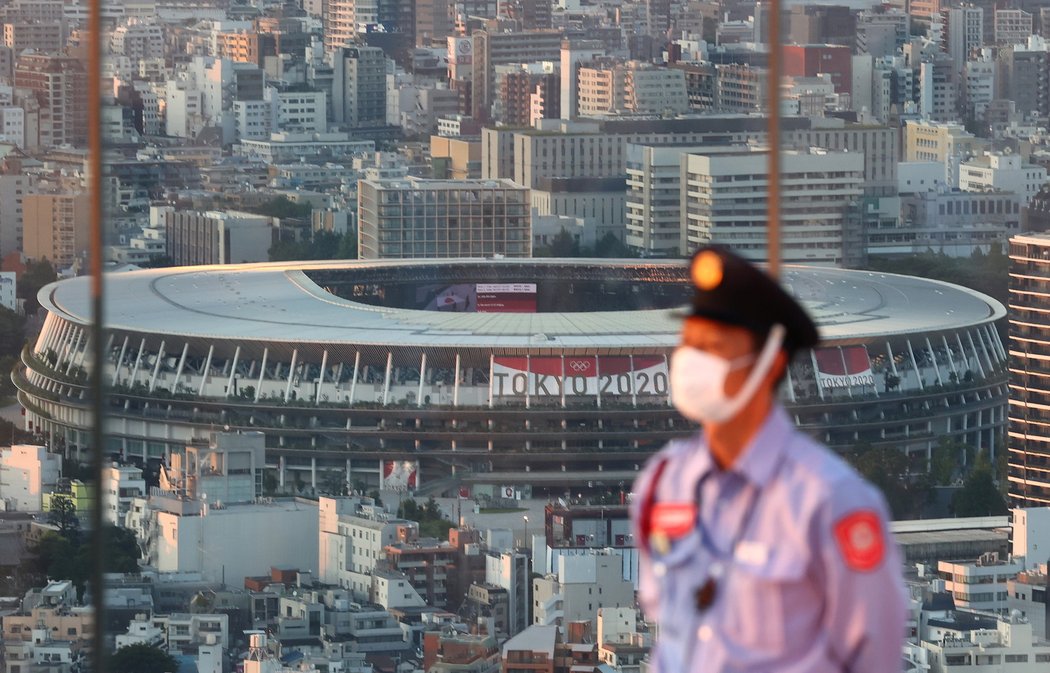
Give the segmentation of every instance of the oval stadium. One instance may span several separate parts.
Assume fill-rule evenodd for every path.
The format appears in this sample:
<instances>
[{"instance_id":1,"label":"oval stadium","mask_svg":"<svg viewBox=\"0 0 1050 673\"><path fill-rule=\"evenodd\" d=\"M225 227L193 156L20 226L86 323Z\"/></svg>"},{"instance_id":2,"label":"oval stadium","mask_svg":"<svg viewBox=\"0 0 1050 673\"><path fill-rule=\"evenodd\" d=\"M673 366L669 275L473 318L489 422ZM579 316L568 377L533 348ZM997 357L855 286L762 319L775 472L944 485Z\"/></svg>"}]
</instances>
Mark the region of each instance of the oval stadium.
<instances>
[{"instance_id":1,"label":"oval stadium","mask_svg":"<svg viewBox=\"0 0 1050 673\"><path fill-rule=\"evenodd\" d=\"M282 488L321 488L334 474L350 483L442 491L484 484L553 494L588 483L597 488L629 481L646 457L672 438L691 431L668 401L667 366L680 326L675 310L690 298L684 261L498 259L306 262L142 270L108 275L104 375L107 388L107 453L129 461L157 460L222 430L264 432L270 473ZM860 445L896 447L910 455L915 470L924 470L932 447L946 435L995 452L1004 426L1006 354L994 324L1006 314L1001 304L979 293L935 281L870 272L810 267L787 267L784 284L805 304L820 326L824 343L794 359L783 387L783 399L800 427L839 451ZM89 278L76 278L44 287L39 298L46 315L42 331L13 374L29 428L54 450L80 458L90 431L87 330L90 315Z\"/></svg>"}]
</instances>

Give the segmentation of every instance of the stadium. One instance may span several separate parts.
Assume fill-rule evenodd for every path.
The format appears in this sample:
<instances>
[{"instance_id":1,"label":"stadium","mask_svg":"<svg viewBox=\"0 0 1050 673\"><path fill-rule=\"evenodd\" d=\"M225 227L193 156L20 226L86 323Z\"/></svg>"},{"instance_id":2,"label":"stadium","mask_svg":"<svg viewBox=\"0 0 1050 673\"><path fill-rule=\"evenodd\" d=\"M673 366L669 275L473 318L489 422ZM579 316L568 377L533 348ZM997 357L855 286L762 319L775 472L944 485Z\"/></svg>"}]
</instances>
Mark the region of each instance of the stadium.
<instances>
[{"instance_id":1,"label":"stadium","mask_svg":"<svg viewBox=\"0 0 1050 673\"><path fill-rule=\"evenodd\" d=\"M323 488L334 477L353 483L436 492L494 486L519 495L629 483L641 463L668 440L691 430L670 404L667 386L668 358L676 344L679 321L674 312L690 295L684 261L497 259L305 262L144 270L108 275L104 376L107 387L107 452L128 461L160 459L218 431L262 431L266 436L267 462L281 487ZM870 272L810 267L787 267L783 283L809 308L824 335L821 347L799 354L789 369L782 397L801 428L840 451L861 444L895 446L909 455L916 470L924 470L933 446L945 435L996 452L1005 421L1007 357L994 324L1006 314L1002 304L976 292L935 281ZM29 429L55 450L81 458L90 428L88 369L89 278L76 278L46 286L38 296L47 316L36 344L26 348L13 376Z\"/></svg>"}]
</instances>

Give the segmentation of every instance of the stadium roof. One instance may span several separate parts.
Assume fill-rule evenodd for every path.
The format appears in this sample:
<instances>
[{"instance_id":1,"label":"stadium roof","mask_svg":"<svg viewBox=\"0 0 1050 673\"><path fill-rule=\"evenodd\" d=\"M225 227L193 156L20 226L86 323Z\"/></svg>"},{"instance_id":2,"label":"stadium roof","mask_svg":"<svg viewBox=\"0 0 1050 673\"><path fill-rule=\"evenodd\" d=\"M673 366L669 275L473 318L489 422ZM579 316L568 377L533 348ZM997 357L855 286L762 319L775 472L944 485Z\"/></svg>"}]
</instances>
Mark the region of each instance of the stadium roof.
<instances>
[{"instance_id":1,"label":"stadium roof","mask_svg":"<svg viewBox=\"0 0 1050 673\"><path fill-rule=\"evenodd\" d=\"M609 348L636 349L671 347L677 343L679 321L671 310L565 313L451 313L371 306L343 299L319 287L303 271L391 269L441 266L442 260L398 260L390 261L325 261L166 268L111 274L106 277L107 329L217 340L371 345L524 348ZM1005 308L991 297L960 287L931 280L864 271L788 266L783 271L784 284L811 310L826 340L838 343L862 342L873 337L957 329L990 322L1005 316ZM489 271L520 264L551 268L549 279L582 267L617 269L627 264L664 270L685 264L680 260L631 260L455 260L456 265L476 264ZM75 278L46 286L38 295L44 308L79 324L90 320L89 278Z\"/></svg>"}]
</instances>

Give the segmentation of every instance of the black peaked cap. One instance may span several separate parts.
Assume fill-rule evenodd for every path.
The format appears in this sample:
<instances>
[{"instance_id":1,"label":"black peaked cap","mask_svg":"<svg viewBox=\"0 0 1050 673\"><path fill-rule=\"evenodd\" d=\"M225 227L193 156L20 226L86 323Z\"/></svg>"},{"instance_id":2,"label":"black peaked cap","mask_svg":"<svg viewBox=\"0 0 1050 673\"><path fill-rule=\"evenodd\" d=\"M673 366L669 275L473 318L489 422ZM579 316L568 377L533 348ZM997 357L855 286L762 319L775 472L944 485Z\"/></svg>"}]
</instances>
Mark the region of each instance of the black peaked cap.
<instances>
[{"instance_id":1,"label":"black peaked cap","mask_svg":"<svg viewBox=\"0 0 1050 673\"><path fill-rule=\"evenodd\" d=\"M790 354L800 349L816 347L820 340L818 329L803 307L774 279L749 261L721 246L703 246L695 252L690 262L689 277L694 290L691 306L686 309L685 316L702 317L746 328L761 336L766 335L775 324L782 324L786 331L784 347Z\"/></svg>"}]
</instances>

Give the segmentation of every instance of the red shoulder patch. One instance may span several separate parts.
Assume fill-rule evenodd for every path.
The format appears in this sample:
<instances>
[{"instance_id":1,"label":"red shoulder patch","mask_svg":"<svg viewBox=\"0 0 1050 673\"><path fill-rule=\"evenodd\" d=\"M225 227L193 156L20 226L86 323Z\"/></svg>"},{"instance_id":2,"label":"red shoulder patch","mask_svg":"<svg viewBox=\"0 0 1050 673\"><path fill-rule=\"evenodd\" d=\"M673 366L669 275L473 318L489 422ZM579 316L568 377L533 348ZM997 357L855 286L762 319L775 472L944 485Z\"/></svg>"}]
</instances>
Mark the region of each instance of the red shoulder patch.
<instances>
[{"instance_id":1,"label":"red shoulder patch","mask_svg":"<svg viewBox=\"0 0 1050 673\"><path fill-rule=\"evenodd\" d=\"M842 518L834 525L834 534L838 545L847 566L853 570L863 572L874 570L881 564L885 551L881 520L875 511L861 509Z\"/></svg>"}]
</instances>

